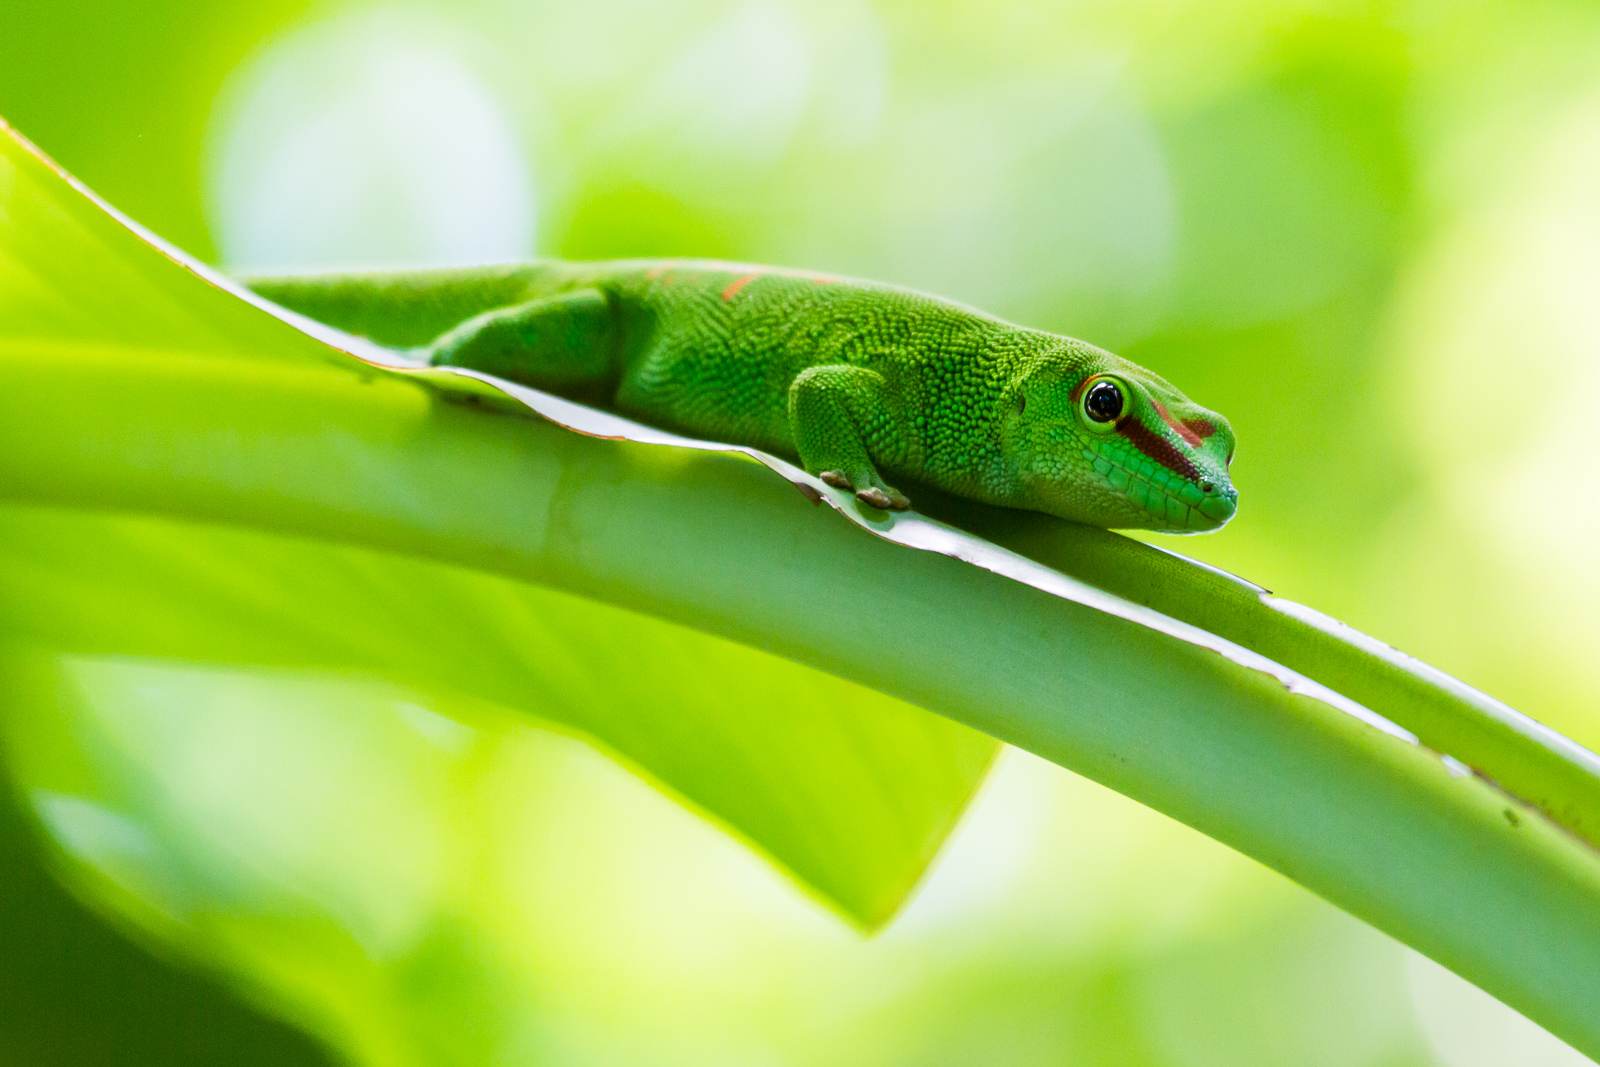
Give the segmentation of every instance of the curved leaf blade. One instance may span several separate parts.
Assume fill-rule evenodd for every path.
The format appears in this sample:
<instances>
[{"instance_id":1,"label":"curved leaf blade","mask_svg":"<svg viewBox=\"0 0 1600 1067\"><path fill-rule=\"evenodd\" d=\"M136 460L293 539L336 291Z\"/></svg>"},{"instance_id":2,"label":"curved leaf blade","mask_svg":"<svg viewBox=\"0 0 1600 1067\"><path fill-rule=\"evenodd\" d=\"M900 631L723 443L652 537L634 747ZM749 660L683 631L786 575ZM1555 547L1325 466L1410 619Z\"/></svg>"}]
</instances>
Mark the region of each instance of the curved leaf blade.
<instances>
[{"instance_id":1,"label":"curved leaf blade","mask_svg":"<svg viewBox=\"0 0 1600 1067\"><path fill-rule=\"evenodd\" d=\"M1059 523L1042 516L987 507L939 497L936 513L1020 554L1175 619L1183 620L1267 657L1332 688L1415 735L1423 745L1463 763L1511 795L1592 844L1600 847L1600 756L1571 739L1450 676L1309 607L1273 595L1266 589L1174 553L1105 531Z\"/></svg>"},{"instance_id":2,"label":"curved leaf blade","mask_svg":"<svg viewBox=\"0 0 1600 1067\"><path fill-rule=\"evenodd\" d=\"M854 684L704 633L545 588L424 560L239 529L121 514L0 506L0 601L33 607L0 617L0 629L11 642L67 654L359 674L537 715L560 729L577 732L752 845L849 919L870 929L888 920L920 879L992 761L996 745L986 737Z\"/></svg>"},{"instance_id":3,"label":"curved leaf blade","mask_svg":"<svg viewBox=\"0 0 1600 1067\"><path fill-rule=\"evenodd\" d=\"M3 477L6 501L63 504L74 510L6 509L7 555L0 563L14 603L34 605L0 622L14 640L71 650L246 663L296 662L379 673L528 710L583 734L749 842L851 922L871 930L889 919L920 880L986 774L999 747L988 737L868 689L715 637L514 580L338 546L373 543L349 522L365 507L339 478L325 482L318 529L300 527L292 481L322 478L316 453L341 454L365 490L387 498L392 519L407 527L439 506L391 475L372 443L413 441L417 457L470 492L494 490L415 434L439 410L479 425L483 418L418 384L354 360L218 287L230 284L101 208L8 131L0 131L0 363L19 391L0 436L42 444L57 429L75 441L47 470L24 460ZM168 478L177 453L204 460L221 481L255 486L259 508ZM311 450L299 459L261 454L251 421L266 413ZM512 527L550 507L549 495L498 509ZM163 504L140 503L114 484L132 469ZM311 534L294 542L215 529L211 523ZM208 429L171 422L164 415L191 404ZM117 511L182 517L184 522L140 525ZM112 442L93 428L121 423L138 439ZM68 466L88 494L60 493ZM556 469L530 452L518 462L552 474ZM206 381L224 390L201 398L188 387ZM378 421L347 417L366 405ZM422 555L454 563L449 551ZM630 535L649 540L622 515Z\"/></svg>"}]
</instances>

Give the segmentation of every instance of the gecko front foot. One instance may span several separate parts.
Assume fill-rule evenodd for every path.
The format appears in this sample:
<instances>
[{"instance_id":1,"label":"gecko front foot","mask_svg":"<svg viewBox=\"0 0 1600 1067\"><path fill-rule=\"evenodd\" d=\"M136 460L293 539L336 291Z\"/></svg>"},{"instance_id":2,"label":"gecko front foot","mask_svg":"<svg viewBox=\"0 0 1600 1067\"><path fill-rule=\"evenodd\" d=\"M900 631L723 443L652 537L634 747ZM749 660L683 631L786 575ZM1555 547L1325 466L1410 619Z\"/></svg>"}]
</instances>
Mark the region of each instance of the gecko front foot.
<instances>
[{"instance_id":1,"label":"gecko front foot","mask_svg":"<svg viewBox=\"0 0 1600 1067\"><path fill-rule=\"evenodd\" d=\"M862 367L843 365L819 365L801 371L789 388L789 423L802 467L832 487L851 491L862 503L884 510L905 510L911 505L908 497L887 485L875 465L862 426L878 427L884 407L885 380L878 372ZM886 442L895 435L887 431L875 433Z\"/></svg>"}]
</instances>

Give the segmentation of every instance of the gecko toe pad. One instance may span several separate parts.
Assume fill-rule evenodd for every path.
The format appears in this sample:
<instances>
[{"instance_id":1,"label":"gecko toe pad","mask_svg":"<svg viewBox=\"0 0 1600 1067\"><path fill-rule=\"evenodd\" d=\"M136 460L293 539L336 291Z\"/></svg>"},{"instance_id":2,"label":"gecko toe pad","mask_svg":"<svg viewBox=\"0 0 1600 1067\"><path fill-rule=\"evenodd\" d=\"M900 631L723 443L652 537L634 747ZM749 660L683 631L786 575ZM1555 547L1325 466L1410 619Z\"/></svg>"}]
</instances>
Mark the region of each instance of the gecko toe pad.
<instances>
[{"instance_id":1,"label":"gecko toe pad","mask_svg":"<svg viewBox=\"0 0 1600 1067\"><path fill-rule=\"evenodd\" d=\"M857 498L865 503L883 510L906 510L910 505L909 500L902 494L893 490L885 491L876 487L870 487L856 492Z\"/></svg>"}]
</instances>

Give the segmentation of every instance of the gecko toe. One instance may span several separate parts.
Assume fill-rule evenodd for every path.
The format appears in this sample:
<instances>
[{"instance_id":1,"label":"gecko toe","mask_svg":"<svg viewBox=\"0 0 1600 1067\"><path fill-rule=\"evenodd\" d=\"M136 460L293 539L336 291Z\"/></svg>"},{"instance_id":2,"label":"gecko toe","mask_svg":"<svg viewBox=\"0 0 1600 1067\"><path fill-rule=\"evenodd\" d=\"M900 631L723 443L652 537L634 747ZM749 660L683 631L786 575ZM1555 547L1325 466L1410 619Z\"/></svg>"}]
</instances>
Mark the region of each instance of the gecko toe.
<instances>
[{"instance_id":1,"label":"gecko toe","mask_svg":"<svg viewBox=\"0 0 1600 1067\"><path fill-rule=\"evenodd\" d=\"M851 483L841 470L826 470L819 475L820 480L831 487L848 490L854 489Z\"/></svg>"},{"instance_id":2,"label":"gecko toe","mask_svg":"<svg viewBox=\"0 0 1600 1067\"><path fill-rule=\"evenodd\" d=\"M877 508L884 510L906 510L909 506L909 500L902 494L893 490L885 491L876 487L871 487L856 492L857 498L863 502Z\"/></svg>"}]
</instances>

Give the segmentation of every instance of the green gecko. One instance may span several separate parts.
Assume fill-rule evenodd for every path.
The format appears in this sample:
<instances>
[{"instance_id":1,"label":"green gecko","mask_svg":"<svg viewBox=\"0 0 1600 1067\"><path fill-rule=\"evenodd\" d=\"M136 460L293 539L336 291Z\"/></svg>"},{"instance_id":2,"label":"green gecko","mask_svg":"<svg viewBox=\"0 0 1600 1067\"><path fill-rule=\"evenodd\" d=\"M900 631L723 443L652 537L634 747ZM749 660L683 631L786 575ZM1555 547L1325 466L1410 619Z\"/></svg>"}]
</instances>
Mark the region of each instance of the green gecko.
<instances>
[{"instance_id":1,"label":"green gecko","mask_svg":"<svg viewBox=\"0 0 1600 1067\"><path fill-rule=\"evenodd\" d=\"M877 508L905 509L911 502L890 480L922 483L985 503L1035 510L1091 525L1195 533L1218 529L1234 515L1238 496L1228 474L1236 439L1226 419L1193 403L1157 374L1079 340L1010 324L965 306L902 288L793 270L698 260L632 260L594 263L543 262L475 269L245 279L255 292L306 316L385 345L407 348L434 364L470 368L611 410L671 431L749 446L798 459L807 472Z\"/></svg>"}]
</instances>

